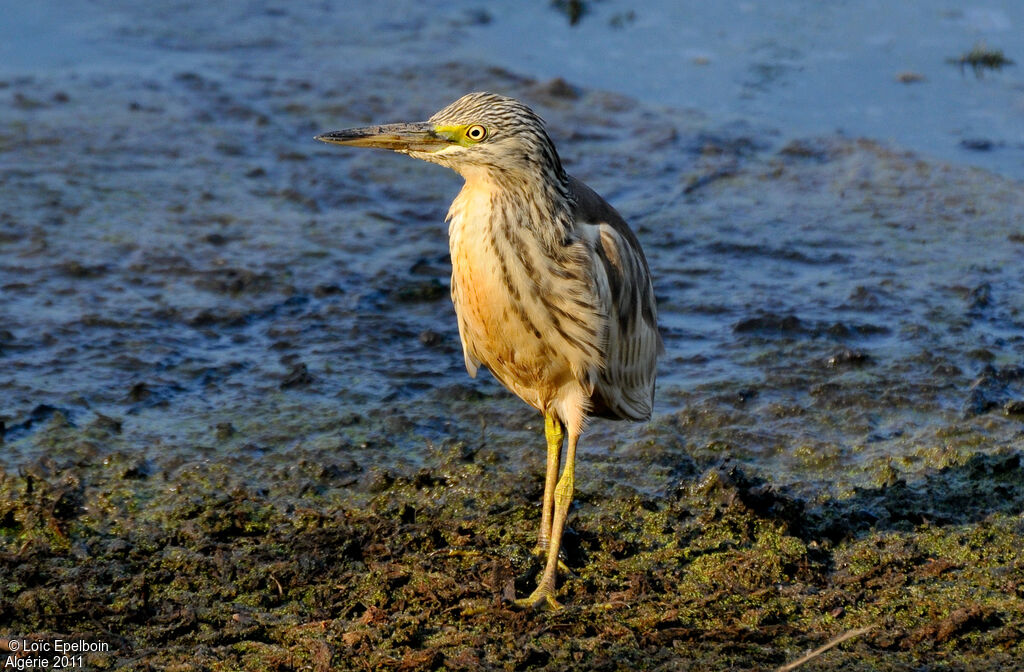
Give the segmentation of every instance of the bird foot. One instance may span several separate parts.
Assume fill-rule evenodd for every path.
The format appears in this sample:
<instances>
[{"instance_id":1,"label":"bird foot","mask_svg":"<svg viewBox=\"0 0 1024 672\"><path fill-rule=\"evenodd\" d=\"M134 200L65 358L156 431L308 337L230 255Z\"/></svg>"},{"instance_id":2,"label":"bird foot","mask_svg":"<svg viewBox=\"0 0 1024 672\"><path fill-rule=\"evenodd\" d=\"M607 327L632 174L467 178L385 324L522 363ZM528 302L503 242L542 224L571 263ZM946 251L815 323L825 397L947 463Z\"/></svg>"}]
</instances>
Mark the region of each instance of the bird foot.
<instances>
[{"instance_id":1,"label":"bird foot","mask_svg":"<svg viewBox=\"0 0 1024 672\"><path fill-rule=\"evenodd\" d=\"M532 554L540 560L542 564L546 563L548 554L548 546L538 543L532 550ZM574 578L577 576L562 559L560 555L557 561L558 570L564 574Z\"/></svg>"},{"instance_id":2,"label":"bird foot","mask_svg":"<svg viewBox=\"0 0 1024 672\"><path fill-rule=\"evenodd\" d=\"M556 600L553 589L538 586L529 597L519 599L515 600L514 604L517 608L527 610L538 610L547 609L552 611L556 611L563 608L561 604Z\"/></svg>"}]
</instances>

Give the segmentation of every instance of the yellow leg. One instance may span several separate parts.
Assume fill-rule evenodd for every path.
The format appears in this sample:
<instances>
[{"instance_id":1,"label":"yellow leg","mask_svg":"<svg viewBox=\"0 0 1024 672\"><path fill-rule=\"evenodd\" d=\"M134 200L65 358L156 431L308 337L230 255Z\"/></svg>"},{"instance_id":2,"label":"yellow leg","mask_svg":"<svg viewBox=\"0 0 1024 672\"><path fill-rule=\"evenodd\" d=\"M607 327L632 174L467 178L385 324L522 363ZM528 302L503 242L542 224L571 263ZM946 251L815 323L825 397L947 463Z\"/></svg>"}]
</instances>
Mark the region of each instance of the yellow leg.
<instances>
[{"instance_id":1,"label":"yellow leg","mask_svg":"<svg viewBox=\"0 0 1024 672\"><path fill-rule=\"evenodd\" d=\"M553 414L549 413L545 415L545 434L547 442L547 464L545 486L542 504L542 517L538 537L538 542L534 552L546 558L551 538L551 531L555 497L555 489L558 476L561 449L564 436L564 426Z\"/></svg>"},{"instance_id":2,"label":"yellow leg","mask_svg":"<svg viewBox=\"0 0 1024 672\"><path fill-rule=\"evenodd\" d=\"M569 507L572 501L574 489L574 462L578 437L573 432L569 432L565 463L554 492L554 508L551 529L551 542L549 546L545 570L536 588L530 596L516 602L518 606L529 607L546 606L555 610L561 607L555 598L559 551Z\"/></svg>"}]
</instances>

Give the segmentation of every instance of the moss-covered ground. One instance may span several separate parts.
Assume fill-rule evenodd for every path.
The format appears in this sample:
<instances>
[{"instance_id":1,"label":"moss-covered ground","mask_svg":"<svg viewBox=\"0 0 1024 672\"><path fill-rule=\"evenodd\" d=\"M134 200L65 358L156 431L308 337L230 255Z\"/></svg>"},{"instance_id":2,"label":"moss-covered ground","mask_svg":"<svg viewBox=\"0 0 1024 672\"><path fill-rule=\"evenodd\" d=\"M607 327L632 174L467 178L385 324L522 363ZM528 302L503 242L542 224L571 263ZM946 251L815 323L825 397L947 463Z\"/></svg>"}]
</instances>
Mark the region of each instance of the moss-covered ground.
<instances>
[{"instance_id":1,"label":"moss-covered ground","mask_svg":"<svg viewBox=\"0 0 1024 672\"><path fill-rule=\"evenodd\" d=\"M1009 670L1024 660L1024 459L1019 452L978 455L935 471L915 483L896 482L809 504L730 464L684 464L676 481L654 496L580 486L564 547L572 574L561 581L562 611L533 613L514 610L509 601L531 589L539 567L531 553L538 516L541 470L512 470L482 447L453 441L417 470L362 469L356 462L303 463L273 488L247 486L243 473L217 461L197 461L166 470L103 449L103 431L80 430L51 421L47 436L67 448L0 478L0 634L20 639L82 638L109 643L109 652L86 655L87 667L100 670L633 670L772 670L845 631L870 625L871 630L806 664L808 670Z\"/></svg>"}]
</instances>

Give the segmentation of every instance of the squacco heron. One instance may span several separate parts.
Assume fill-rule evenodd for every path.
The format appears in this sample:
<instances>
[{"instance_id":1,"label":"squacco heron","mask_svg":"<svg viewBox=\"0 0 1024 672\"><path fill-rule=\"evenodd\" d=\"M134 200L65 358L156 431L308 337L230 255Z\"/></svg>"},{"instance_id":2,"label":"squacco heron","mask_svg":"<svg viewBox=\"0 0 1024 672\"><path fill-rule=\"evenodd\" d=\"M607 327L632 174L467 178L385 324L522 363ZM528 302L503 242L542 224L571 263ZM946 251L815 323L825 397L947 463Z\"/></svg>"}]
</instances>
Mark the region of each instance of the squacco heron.
<instances>
[{"instance_id":1,"label":"squacco heron","mask_svg":"<svg viewBox=\"0 0 1024 672\"><path fill-rule=\"evenodd\" d=\"M489 93L470 93L422 122L381 125L326 133L315 139L334 144L388 149L456 170L466 181L447 213L452 269L451 290L468 374L473 377L484 365L504 386L543 414L547 444L547 466L537 551L547 563L535 591L517 605L558 608L556 582L561 541L574 490L574 466L577 443L589 416L640 421L651 417L657 357L662 348L655 299L647 261L636 237L619 213L589 187L566 173L540 117L520 101Z\"/></svg>"}]
</instances>

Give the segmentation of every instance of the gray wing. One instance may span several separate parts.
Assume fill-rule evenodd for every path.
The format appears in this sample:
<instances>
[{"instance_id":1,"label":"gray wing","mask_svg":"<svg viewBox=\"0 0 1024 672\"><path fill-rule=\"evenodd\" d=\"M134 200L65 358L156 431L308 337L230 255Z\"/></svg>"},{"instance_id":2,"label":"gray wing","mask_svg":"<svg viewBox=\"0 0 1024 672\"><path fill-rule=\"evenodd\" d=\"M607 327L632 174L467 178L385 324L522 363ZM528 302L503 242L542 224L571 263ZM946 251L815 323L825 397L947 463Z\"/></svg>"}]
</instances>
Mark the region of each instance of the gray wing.
<instances>
[{"instance_id":1,"label":"gray wing","mask_svg":"<svg viewBox=\"0 0 1024 672\"><path fill-rule=\"evenodd\" d=\"M595 227L594 245L595 273L604 275L601 302L607 321L607 336L605 348L605 363L598 376L591 401L593 415L615 419L645 420L650 418L652 410L657 356L665 350L657 326L657 310L649 268L638 239L620 215L596 193L580 181L570 177L568 182L576 201L575 219L582 226Z\"/></svg>"}]
</instances>

